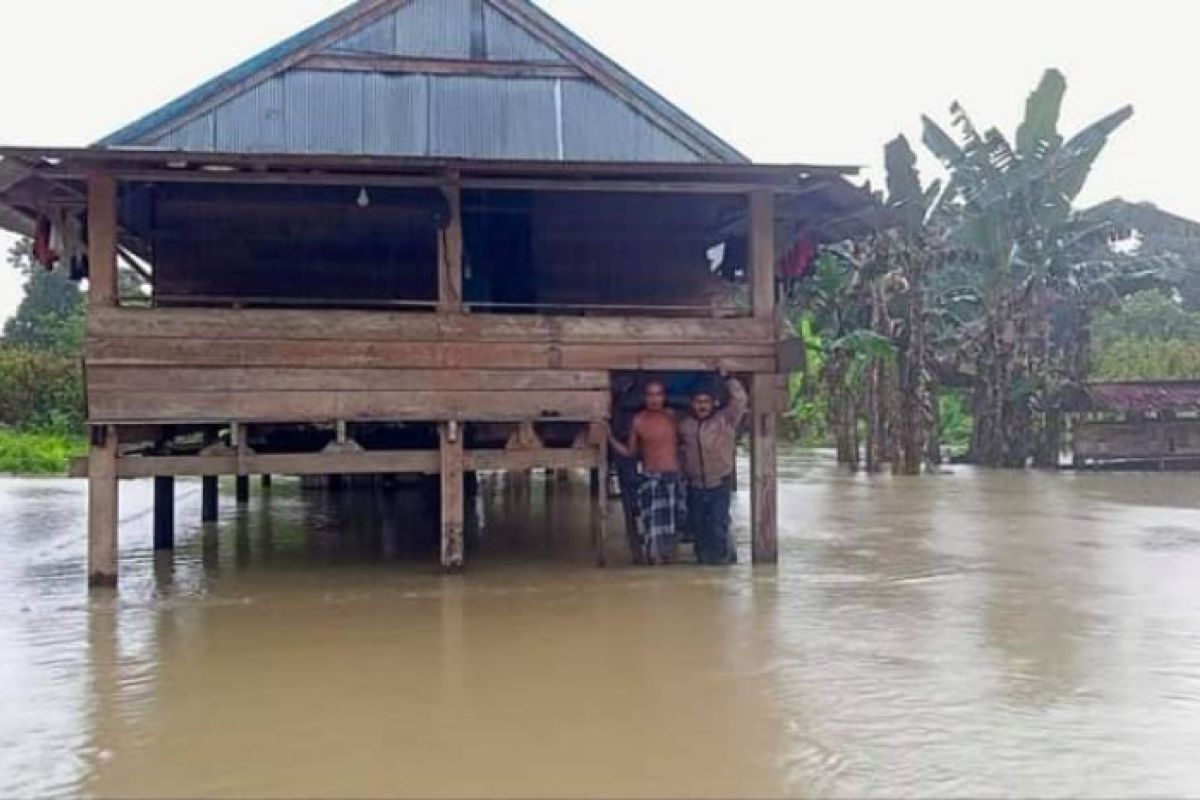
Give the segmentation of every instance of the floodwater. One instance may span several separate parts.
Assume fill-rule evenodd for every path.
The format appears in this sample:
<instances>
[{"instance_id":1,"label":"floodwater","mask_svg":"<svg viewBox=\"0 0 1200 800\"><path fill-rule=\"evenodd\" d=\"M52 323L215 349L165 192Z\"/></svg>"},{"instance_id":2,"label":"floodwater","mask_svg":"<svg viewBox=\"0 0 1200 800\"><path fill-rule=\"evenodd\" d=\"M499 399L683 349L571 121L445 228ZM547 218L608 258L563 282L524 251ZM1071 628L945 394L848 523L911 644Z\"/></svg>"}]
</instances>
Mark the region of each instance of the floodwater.
<instances>
[{"instance_id":1,"label":"floodwater","mask_svg":"<svg viewBox=\"0 0 1200 800\"><path fill-rule=\"evenodd\" d=\"M491 479L481 485L476 549L465 577L442 577L412 540L425 514L418 494L305 491L283 479L240 512L225 494L219 525L200 525L198 483L178 485L178 550L165 558L152 553L148 483L123 484L122 588L88 598L84 583L83 485L67 481L0 480L0 796L283 797L599 797L1200 796L1200 477L1191 475L992 473L964 469L922 479L839 475L823 457L795 453L782 461L782 563L776 571L747 566L747 497L735 506L744 563L731 569L591 567L586 482L536 484L528 496Z\"/></svg>"}]
</instances>

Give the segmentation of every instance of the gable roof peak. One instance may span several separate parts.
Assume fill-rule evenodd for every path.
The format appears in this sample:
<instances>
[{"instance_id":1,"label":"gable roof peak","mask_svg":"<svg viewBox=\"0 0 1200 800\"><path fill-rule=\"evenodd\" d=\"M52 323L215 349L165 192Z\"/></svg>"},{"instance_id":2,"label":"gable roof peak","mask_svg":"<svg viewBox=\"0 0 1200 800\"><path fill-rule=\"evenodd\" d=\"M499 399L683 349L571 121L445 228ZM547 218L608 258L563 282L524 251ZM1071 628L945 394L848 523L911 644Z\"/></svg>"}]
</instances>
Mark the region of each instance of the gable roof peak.
<instances>
[{"instance_id":1,"label":"gable roof peak","mask_svg":"<svg viewBox=\"0 0 1200 800\"><path fill-rule=\"evenodd\" d=\"M628 128L627 154L616 147L610 160L646 160L644 153L666 152L664 143L669 140L685 160L748 163L745 156L528 0L359 0L352 5L251 58L98 142L97 146L171 146L171 135L277 77L329 66L341 58L341 68L368 69L369 57L376 56L380 74L440 69L443 76L455 62L485 75L507 67L510 83L529 91L536 78L554 74L549 67L572 71L570 103L600 102ZM562 139L563 90L560 85L550 103L558 109L558 158L564 158ZM425 142L434 137L435 122L426 119ZM219 135L211 133L212 149L222 149ZM196 136L210 137L207 128L186 138L190 145ZM522 64L542 68L526 74L518 66ZM603 94L578 88L575 84L588 84ZM651 146L633 140L639 137L653 139ZM358 58L358 64L346 65L351 55Z\"/></svg>"}]
</instances>

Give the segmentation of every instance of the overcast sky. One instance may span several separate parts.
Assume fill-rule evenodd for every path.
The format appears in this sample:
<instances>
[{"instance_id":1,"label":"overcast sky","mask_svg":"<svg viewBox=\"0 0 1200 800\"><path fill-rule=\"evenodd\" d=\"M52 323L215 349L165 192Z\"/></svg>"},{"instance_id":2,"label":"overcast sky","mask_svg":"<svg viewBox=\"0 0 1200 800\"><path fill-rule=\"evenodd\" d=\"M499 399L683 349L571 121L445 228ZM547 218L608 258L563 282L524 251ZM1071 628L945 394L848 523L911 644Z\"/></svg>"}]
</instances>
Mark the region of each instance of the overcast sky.
<instances>
[{"instance_id":1,"label":"overcast sky","mask_svg":"<svg viewBox=\"0 0 1200 800\"><path fill-rule=\"evenodd\" d=\"M1146 0L1108 3L1085 0L1008 0L1001 5L945 0L740 0L539 0L548 11L755 160L878 165L883 142L900 131L919 137L919 115L926 111L944 120L951 100L962 100L980 125L1016 126L1027 94L1047 66L1062 68L1070 81L1063 128L1068 132L1125 103L1134 103L1137 113L1104 154L1083 201L1094 202L1118 195L1200 219L1200 190L1195 149L1200 141L1200 117L1193 80L1199 75L1200 1ZM85 145L346 4L343 0L208 0L200 4L175 0L44 0L38 3L3 2L0 9L2 97L0 144ZM0 266L0 319L8 317L19 298L20 284L13 270Z\"/></svg>"}]
</instances>

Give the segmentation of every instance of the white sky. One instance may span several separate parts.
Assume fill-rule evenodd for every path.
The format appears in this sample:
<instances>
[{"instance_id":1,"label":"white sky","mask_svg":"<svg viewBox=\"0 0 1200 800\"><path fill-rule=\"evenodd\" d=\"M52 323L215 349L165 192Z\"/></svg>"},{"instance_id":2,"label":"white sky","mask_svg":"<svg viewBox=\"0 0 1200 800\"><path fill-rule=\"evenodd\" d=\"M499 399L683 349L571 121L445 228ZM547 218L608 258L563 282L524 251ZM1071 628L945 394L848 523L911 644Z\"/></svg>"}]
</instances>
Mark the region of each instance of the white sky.
<instances>
[{"instance_id":1,"label":"white sky","mask_svg":"<svg viewBox=\"0 0 1200 800\"><path fill-rule=\"evenodd\" d=\"M1090 203L1118 195L1200 219L1200 175L1194 149L1200 141L1200 116L1194 84L1200 65L1194 34L1200 29L1200 3L1195 0L1146 0L1108 3L1095 0L1008 0L1000 5L947 0L740 0L540 0L541 6L755 160L878 165L883 143L901 130L919 139L919 116L923 111L945 121L949 102L961 99L981 126L997 124L1010 133L1020 117L1025 98L1046 66L1062 68L1069 82L1063 130L1070 131L1129 101L1138 112L1106 150L1083 200ZM34 3L0 2L0 144L85 145L347 4L345 0L61 0ZM21 294L17 274L0 265L0 320L11 314Z\"/></svg>"}]
</instances>

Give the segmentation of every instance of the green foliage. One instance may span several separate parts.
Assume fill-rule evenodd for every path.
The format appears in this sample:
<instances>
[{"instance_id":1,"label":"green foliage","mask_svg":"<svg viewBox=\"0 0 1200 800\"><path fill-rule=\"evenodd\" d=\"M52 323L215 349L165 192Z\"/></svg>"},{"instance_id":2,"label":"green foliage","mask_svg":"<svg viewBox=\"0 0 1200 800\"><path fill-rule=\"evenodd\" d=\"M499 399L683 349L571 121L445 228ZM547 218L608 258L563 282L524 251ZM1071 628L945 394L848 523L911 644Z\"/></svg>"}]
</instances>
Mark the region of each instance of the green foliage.
<instances>
[{"instance_id":1,"label":"green foliage","mask_svg":"<svg viewBox=\"0 0 1200 800\"><path fill-rule=\"evenodd\" d=\"M0 428L0 474L33 475L62 475L66 472L71 458L83 455L86 451L86 442L83 436L49 432L24 432Z\"/></svg>"},{"instance_id":2,"label":"green foliage","mask_svg":"<svg viewBox=\"0 0 1200 800\"><path fill-rule=\"evenodd\" d=\"M1200 379L1200 341L1193 339L1177 339L1167 340L1133 337L1112 340L1096 354L1092 378L1099 380L1137 380Z\"/></svg>"},{"instance_id":3,"label":"green foliage","mask_svg":"<svg viewBox=\"0 0 1200 800\"><path fill-rule=\"evenodd\" d=\"M939 435L941 443L955 456L963 455L969 450L971 442L973 423L969 408L969 400L965 392L954 390L944 390L938 393L939 421Z\"/></svg>"},{"instance_id":4,"label":"green foliage","mask_svg":"<svg viewBox=\"0 0 1200 800\"><path fill-rule=\"evenodd\" d=\"M26 347L0 346L0 427L68 433L81 431L83 423L83 385L80 361L76 358Z\"/></svg>"},{"instance_id":5,"label":"green foliage","mask_svg":"<svg viewBox=\"0 0 1200 800\"><path fill-rule=\"evenodd\" d=\"M25 294L15 316L6 323L0 347L0 434L4 438L5 455L0 460L0 470L27 473L62 472L68 443L80 435L84 425L84 395L81 359L85 317L83 298L76 285L57 272L48 272L32 262L30 242L22 239L9 252L10 266L26 274Z\"/></svg>"},{"instance_id":6,"label":"green foliage","mask_svg":"<svg viewBox=\"0 0 1200 800\"><path fill-rule=\"evenodd\" d=\"M1200 312L1190 311L1170 293L1160 290L1148 290L1131 295L1114 308L1098 315L1094 325L1093 348L1093 377L1102 380L1200 379Z\"/></svg>"},{"instance_id":7,"label":"green foliage","mask_svg":"<svg viewBox=\"0 0 1200 800\"><path fill-rule=\"evenodd\" d=\"M85 305L79 287L59 271L48 271L32 262L29 240L21 240L9 251L9 264L26 275L25 294L14 316L5 324L3 340L7 344L24 346L66 355L80 353L83 339Z\"/></svg>"},{"instance_id":8,"label":"green foliage","mask_svg":"<svg viewBox=\"0 0 1200 800\"><path fill-rule=\"evenodd\" d=\"M1095 344L1100 351L1119 341L1132 339L1200 341L1200 312L1189 311L1168 292L1161 290L1147 290L1130 295L1115 307L1097 315L1093 328Z\"/></svg>"}]
</instances>

